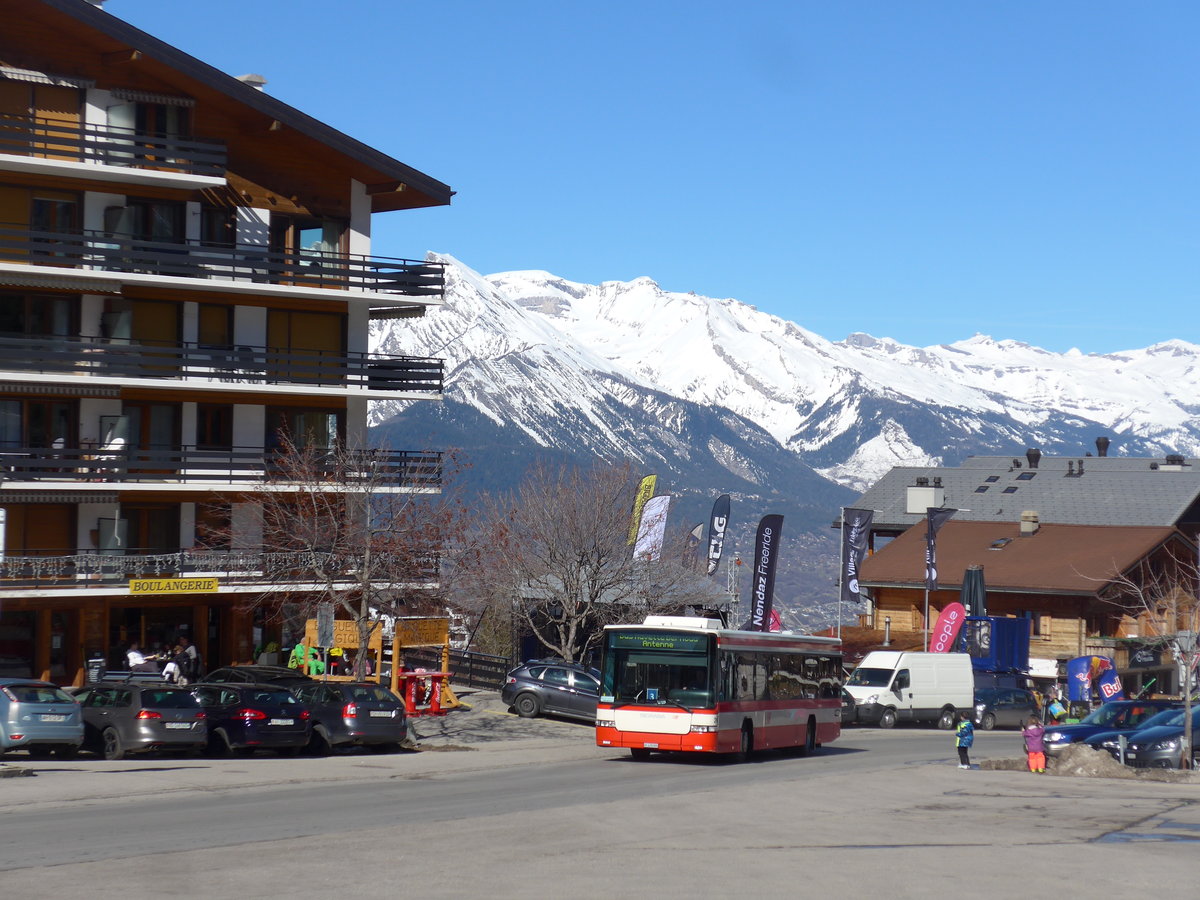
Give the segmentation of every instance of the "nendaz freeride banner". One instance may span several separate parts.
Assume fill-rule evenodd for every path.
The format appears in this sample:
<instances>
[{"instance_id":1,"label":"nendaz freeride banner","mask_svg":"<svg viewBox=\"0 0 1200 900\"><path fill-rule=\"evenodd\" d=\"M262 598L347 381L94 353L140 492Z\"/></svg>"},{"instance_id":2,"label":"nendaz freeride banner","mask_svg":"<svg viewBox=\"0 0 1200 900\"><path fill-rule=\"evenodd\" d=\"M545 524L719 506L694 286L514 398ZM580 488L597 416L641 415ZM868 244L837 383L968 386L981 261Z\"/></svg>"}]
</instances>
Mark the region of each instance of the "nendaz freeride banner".
<instances>
[{"instance_id":1,"label":"nendaz freeride banner","mask_svg":"<svg viewBox=\"0 0 1200 900\"><path fill-rule=\"evenodd\" d=\"M648 475L642 479L637 490L632 510L631 521L626 544L633 545L637 539L639 529L642 519L642 511L647 501L653 496L656 485L657 475Z\"/></svg>"},{"instance_id":2,"label":"nendaz freeride banner","mask_svg":"<svg viewBox=\"0 0 1200 900\"><path fill-rule=\"evenodd\" d=\"M717 498L714 504L710 519L708 531L708 555L707 572L708 576L716 575L722 555L724 535L728 524L730 509L730 497L727 493Z\"/></svg>"},{"instance_id":3,"label":"nendaz freeride banner","mask_svg":"<svg viewBox=\"0 0 1200 900\"><path fill-rule=\"evenodd\" d=\"M757 531L753 563L752 588L753 603L749 631L768 631L773 601L773 591L777 561L780 547L783 520L783 516L775 514L763 517Z\"/></svg>"}]
</instances>

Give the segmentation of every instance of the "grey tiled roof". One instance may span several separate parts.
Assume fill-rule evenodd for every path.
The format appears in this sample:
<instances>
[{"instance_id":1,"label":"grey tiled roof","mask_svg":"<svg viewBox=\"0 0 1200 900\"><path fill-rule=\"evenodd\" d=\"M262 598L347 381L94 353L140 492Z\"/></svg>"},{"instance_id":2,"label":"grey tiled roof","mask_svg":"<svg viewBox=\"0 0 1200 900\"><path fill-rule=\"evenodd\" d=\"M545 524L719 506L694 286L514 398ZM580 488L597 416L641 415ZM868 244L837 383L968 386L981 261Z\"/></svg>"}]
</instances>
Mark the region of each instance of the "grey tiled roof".
<instances>
[{"instance_id":1,"label":"grey tiled roof","mask_svg":"<svg viewBox=\"0 0 1200 900\"><path fill-rule=\"evenodd\" d=\"M932 487L939 478L944 492L944 506L960 509L955 521L1018 521L1025 510L1036 511L1041 522L1086 525L1169 526L1200 521L1200 460L1188 459L1181 465L1169 465L1162 459L1115 457L1042 457L1036 469L1023 457L970 457L958 468L920 467L895 467L863 494L853 506L875 510L875 530L906 529L924 518L925 511L907 513L907 489L919 478L927 478Z\"/></svg>"}]
</instances>

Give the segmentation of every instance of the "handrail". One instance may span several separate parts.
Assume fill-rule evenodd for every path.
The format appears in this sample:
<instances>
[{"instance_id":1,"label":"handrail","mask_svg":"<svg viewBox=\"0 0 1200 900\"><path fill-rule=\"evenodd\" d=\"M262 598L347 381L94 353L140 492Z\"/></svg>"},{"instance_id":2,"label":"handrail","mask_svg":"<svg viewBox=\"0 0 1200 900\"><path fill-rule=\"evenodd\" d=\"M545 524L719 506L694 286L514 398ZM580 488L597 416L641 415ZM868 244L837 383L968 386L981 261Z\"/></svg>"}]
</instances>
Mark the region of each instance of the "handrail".
<instances>
[{"instance_id":1,"label":"handrail","mask_svg":"<svg viewBox=\"0 0 1200 900\"><path fill-rule=\"evenodd\" d=\"M0 261L81 269L178 277L244 281L336 290L353 290L403 296L440 296L444 289L444 263L309 250L297 251L277 251L262 247L234 247L199 241L152 241L127 235L84 229L37 230L18 223L0 223Z\"/></svg>"},{"instance_id":2,"label":"handrail","mask_svg":"<svg viewBox=\"0 0 1200 900\"><path fill-rule=\"evenodd\" d=\"M68 123L30 115L0 114L0 154L77 160L90 163L179 172L196 175L218 177L226 175L227 151L223 141L146 132L121 127Z\"/></svg>"},{"instance_id":3,"label":"handrail","mask_svg":"<svg viewBox=\"0 0 1200 900\"><path fill-rule=\"evenodd\" d=\"M250 345L217 346L188 342L142 344L112 339L27 336L0 334L0 370L156 379L200 378L225 383L358 387L371 391L406 391L440 393L443 387L444 362L438 359L358 352L340 353L319 350L281 349Z\"/></svg>"},{"instance_id":4,"label":"handrail","mask_svg":"<svg viewBox=\"0 0 1200 900\"><path fill-rule=\"evenodd\" d=\"M288 473L280 467L281 452L252 447L207 450L187 445L176 448L74 447L0 447L0 482L38 480L120 483L159 482L186 483L200 482L261 483L277 480L284 485L297 483L281 476ZM342 451L317 462L316 478L328 478L331 487L374 484L383 488L440 486L442 475L442 453L434 451Z\"/></svg>"}]
</instances>

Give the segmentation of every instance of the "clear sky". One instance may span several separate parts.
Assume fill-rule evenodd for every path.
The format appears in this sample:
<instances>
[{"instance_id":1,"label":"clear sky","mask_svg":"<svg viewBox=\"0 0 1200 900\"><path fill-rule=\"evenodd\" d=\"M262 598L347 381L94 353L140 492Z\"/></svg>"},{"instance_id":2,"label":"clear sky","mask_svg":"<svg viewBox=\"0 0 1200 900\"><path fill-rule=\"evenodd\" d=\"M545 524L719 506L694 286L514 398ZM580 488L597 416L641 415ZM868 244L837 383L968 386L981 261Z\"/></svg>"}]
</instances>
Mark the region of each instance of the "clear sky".
<instances>
[{"instance_id":1,"label":"clear sky","mask_svg":"<svg viewBox=\"0 0 1200 900\"><path fill-rule=\"evenodd\" d=\"M538 268L588 284L648 275L668 290L737 298L835 340L858 330L916 345L952 342L979 332L1060 351L1109 352L1176 338L1200 342L1198 198L1200 155L1200 85L1196 53L1200 6L1192 0L1008 0L1002 3L797 0L606 0L341 0L107 0L107 11L233 75L263 73L269 93L450 185L457 193L451 208L377 216L374 251L392 257L448 252L482 273Z\"/></svg>"}]
</instances>

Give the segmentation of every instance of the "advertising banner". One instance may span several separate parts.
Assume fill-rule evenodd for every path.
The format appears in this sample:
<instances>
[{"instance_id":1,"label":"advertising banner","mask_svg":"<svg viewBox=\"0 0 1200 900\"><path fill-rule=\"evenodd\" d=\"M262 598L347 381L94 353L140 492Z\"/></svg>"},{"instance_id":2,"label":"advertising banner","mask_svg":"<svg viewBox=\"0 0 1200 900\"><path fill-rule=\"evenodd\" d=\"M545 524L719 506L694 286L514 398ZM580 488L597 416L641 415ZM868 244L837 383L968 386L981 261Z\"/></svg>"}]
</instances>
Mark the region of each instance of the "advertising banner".
<instances>
[{"instance_id":1,"label":"advertising banner","mask_svg":"<svg viewBox=\"0 0 1200 900\"><path fill-rule=\"evenodd\" d=\"M783 515L769 515L762 518L757 531L753 564L752 587L752 610L749 631L768 631L772 611L774 583L782 532Z\"/></svg>"},{"instance_id":2,"label":"advertising banner","mask_svg":"<svg viewBox=\"0 0 1200 900\"><path fill-rule=\"evenodd\" d=\"M953 648L966 616L965 609L961 603L953 602L945 607L937 619L930 637L929 651L939 653L950 652Z\"/></svg>"},{"instance_id":3,"label":"advertising banner","mask_svg":"<svg viewBox=\"0 0 1200 900\"><path fill-rule=\"evenodd\" d=\"M936 546L936 534L941 528L958 510L951 508L927 508L926 573L926 589L931 592L937 590Z\"/></svg>"},{"instance_id":4,"label":"advertising banner","mask_svg":"<svg viewBox=\"0 0 1200 900\"><path fill-rule=\"evenodd\" d=\"M844 507L842 521L842 552L841 601L846 602L861 602L859 587L859 571L868 548L868 539L874 511Z\"/></svg>"},{"instance_id":5,"label":"advertising banner","mask_svg":"<svg viewBox=\"0 0 1200 900\"><path fill-rule=\"evenodd\" d=\"M658 560L661 554L670 499L669 494L650 498L645 504L634 550L634 559L646 557L652 561Z\"/></svg>"},{"instance_id":6,"label":"advertising banner","mask_svg":"<svg viewBox=\"0 0 1200 900\"><path fill-rule=\"evenodd\" d=\"M728 523L730 511L730 498L729 494L723 494L715 501L710 518L708 533L708 552L707 575L714 576L718 570L723 551L723 542Z\"/></svg>"},{"instance_id":7,"label":"advertising banner","mask_svg":"<svg viewBox=\"0 0 1200 900\"><path fill-rule=\"evenodd\" d=\"M1114 659L1104 656L1080 656L1067 661L1068 698L1073 702L1089 702L1093 700L1104 702L1124 697L1123 686L1117 672Z\"/></svg>"},{"instance_id":8,"label":"advertising banner","mask_svg":"<svg viewBox=\"0 0 1200 900\"><path fill-rule=\"evenodd\" d=\"M627 540L627 544L631 545L635 543L642 520L643 509L648 500L653 496L656 485L657 475L648 475L642 479L637 490L632 510L631 521Z\"/></svg>"}]
</instances>

